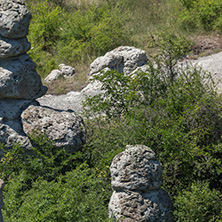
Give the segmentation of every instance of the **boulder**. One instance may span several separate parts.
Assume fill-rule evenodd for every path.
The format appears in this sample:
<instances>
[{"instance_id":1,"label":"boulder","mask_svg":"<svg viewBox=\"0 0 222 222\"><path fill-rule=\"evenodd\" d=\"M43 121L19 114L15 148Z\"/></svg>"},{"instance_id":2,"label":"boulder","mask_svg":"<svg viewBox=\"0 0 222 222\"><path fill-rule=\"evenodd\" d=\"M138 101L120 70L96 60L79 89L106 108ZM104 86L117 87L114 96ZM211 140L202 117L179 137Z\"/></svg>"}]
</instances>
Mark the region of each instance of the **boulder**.
<instances>
[{"instance_id":1,"label":"boulder","mask_svg":"<svg viewBox=\"0 0 222 222\"><path fill-rule=\"evenodd\" d=\"M64 64L60 64L59 66L60 70L61 71L63 76L67 77L74 76L75 72L75 69L72 67Z\"/></svg>"},{"instance_id":2,"label":"boulder","mask_svg":"<svg viewBox=\"0 0 222 222\"><path fill-rule=\"evenodd\" d=\"M14 145L12 144L18 143L25 149L31 149L32 145L30 140L29 139L25 134L20 120L19 119L9 120L4 120L0 119L0 143L2 143L7 147L5 148L10 148Z\"/></svg>"},{"instance_id":3,"label":"boulder","mask_svg":"<svg viewBox=\"0 0 222 222\"><path fill-rule=\"evenodd\" d=\"M44 79L44 81L49 83L54 81L62 77L63 77L62 72L60 70L56 69L52 70L50 74Z\"/></svg>"},{"instance_id":4,"label":"boulder","mask_svg":"<svg viewBox=\"0 0 222 222\"><path fill-rule=\"evenodd\" d=\"M96 74L97 73L101 71L105 68L115 69L116 70L121 73L129 74L130 73L138 67L142 66L146 64L148 60L147 56L144 50L141 50L134 47L126 46L121 46L107 53L103 56L97 58L90 66L90 75Z\"/></svg>"},{"instance_id":5,"label":"boulder","mask_svg":"<svg viewBox=\"0 0 222 222\"><path fill-rule=\"evenodd\" d=\"M173 222L173 213L172 215L173 206L170 198L167 192L160 188L162 181L162 169L161 165L157 159L155 153L150 148L143 145L136 145L132 146L128 145L124 151L115 156L110 167L111 177L111 184L114 191L111 197L108 208L109 210L109 217L114 219L114 221L127 222Z\"/></svg>"},{"instance_id":6,"label":"boulder","mask_svg":"<svg viewBox=\"0 0 222 222\"><path fill-rule=\"evenodd\" d=\"M0 35L7 38L14 38L16 39L25 37L28 33L28 29L31 18L31 15L28 9L25 5L23 0L0 0Z\"/></svg>"},{"instance_id":7,"label":"boulder","mask_svg":"<svg viewBox=\"0 0 222 222\"><path fill-rule=\"evenodd\" d=\"M109 217L112 217L121 222L170 222L174 221L172 213L172 203L170 198L167 192L163 188L155 191L147 193L143 193L131 191L123 192L118 192L114 191L111 197L109 205Z\"/></svg>"},{"instance_id":8,"label":"boulder","mask_svg":"<svg viewBox=\"0 0 222 222\"><path fill-rule=\"evenodd\" d=\"M82 110L82 102L84 99L84 97L81 92L77 92L73 91L63 95L46 95L42 97L37 99L37 101L43 106L47 106L56 109L65 109L65 110L69 109L73 110L77 113L80 113Z\"/></svg>"},{"instance_id":9,"label":"boulder","mask_svg":"<svg viewBox=\"0 0 222 222\"><path fill-rule=\"evenodd\" d=\"M141 145L135 146L128 146L125 151L115 156L110 167L112 182L111 184L114 190L119 191L125 190L129 190L133 191L135 190L144 192L159 189L162 183L162 168L160 163L157 159L154 152L149 148L145 146Z\"/></svg>"},{"instance_id":10,"label":"boulder","mask_svg":"<svg viewBox=\"0 0 222 222\"><path fill-rule=\"evenodd\" d=\"M33 100L0 100L0 119L7 120L15 120L20 118L22 112L30 105L39 105L39 103L37 101Z\"/></svg>"},{"instance_id":11,"label":"boulder","mask_svg":"<svg viewBox=\"0 0 222 222\"><path fill-rule=\"evenodd\" d=\"M66 64L60 64L59 67L59 69L55 69L51 71L51 72L44 80L44 81L49 83L54 81L60 78L66 77L64 78L74 76L75 72L75 69L73 67L65 65Z\"/></svg>"},{"instance_id":12,"label":"boulder","mask_svg":"<svg viewBox=\"0 0 222 222\"><path fill-rule=\"evenodd\" d=\"M41 79L35 69L35 65L34 63L27 54L25 54L18 56L0 60L0 99L35 99L42 96L46 93L47 89L46 87L42 86Z\"/></svg>"},{"instance_id":13,"label":"boulder","mask_svg":"<svg viewBox=\"0 0 222 222\"><path fill-rule=\"evenodd\" d=\"M15 56L26 53L30 48L30 44L27 39L25 36L25 38L17 39L11 39L5 38L1 36L0 37L0 58L6 58Z\"/></svg>"},{"instance_id":14,"label":"boulder","mask_svg":"<svg viewBox=\"0 0 222 222\"><path fill-rule=\"evenodd\" d=\"M27 109L23 111L22 116L21 114L23 128L26 134L29 135L36 131L42 133L46 133L49 137L54 143L56 147L60 147L76 149L85 143L85 130L82 118L76 114L71 110L63 111L65 110L56 110L49 107L38 106L30 105Z\"/></svg>"}]
</instances>

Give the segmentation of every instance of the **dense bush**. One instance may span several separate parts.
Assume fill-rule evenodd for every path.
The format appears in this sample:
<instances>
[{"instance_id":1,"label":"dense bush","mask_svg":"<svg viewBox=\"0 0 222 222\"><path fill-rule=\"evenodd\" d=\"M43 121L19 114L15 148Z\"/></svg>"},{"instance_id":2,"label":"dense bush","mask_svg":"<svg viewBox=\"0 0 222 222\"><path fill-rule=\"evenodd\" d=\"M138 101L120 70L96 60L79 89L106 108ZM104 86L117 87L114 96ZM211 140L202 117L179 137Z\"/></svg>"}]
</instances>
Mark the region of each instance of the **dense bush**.
<instances>
[{"instance_id":1,"label":"dense bush","mask_svg":"<svg viewBox=\"0 0 222 222\"><path fill-rule=\"evenodd\" d=\"M200 69L196 67L182 66L175 66L177 60L183 55L177 52L183 52L184 44L177 44L177 41L170 41L166 38L165 44L162 44L163 49L163 54L156 57L156 60L150 59L148 63L149 67L146 73L140 72L129 75L115 71L109 71L93 77L95 81L100 81L105 94L88 98L85 104L87 113L97 117L101 115L100 121L96 120L93 126L94 132L97 127L106 132L104 129L109 129L109 139L105 139L100 134L96 136L101 139L101 145L98 143L99 139L94 143L92 142L90 149L95 151L98 147L110 147L111 145L115 148L122 144L144 144L152 148L156 153L163 166L164 187L171 195L173 199L190 189L192 183L198 181L209 184L209 190L211 190L215 202L217 201L215 193L220 194L222 185L221 175L222 175L221 159L222 155L221 142L222 129L221 106L221 99L214 90L214 84L210 74L204 72ZM217 218L221 219L220 211L211 209L209 215L205 215L205 211L200 211L197 220L201 221L203 217L205 222L210 218ZM177 212L186 215L181 205L178 205ZM175 56L167 57L170 61L164 59L172 50L175 54ZM115 130L109 127L115 125ZM121 135L121 138L117 135L119 131ZM200 208L206 206L201 204ZM105 145L102 146L102 139ZM192 221L192 219L187 219L187 221ZM173 50L174 46L177 50Z\"/></svg>"},{"instance_id":2,"label":"dense bush","mask_svg":"<svg viewBox=\"0 0 222 222\"><path fill-rule=\"evenodd\" d=\"M221 20L222 8L222 4L221 0L216 0L212 1L206 0L199 0L195 1L191 0L181 0L181 1L186 8L186 9L181 15L181 19L183 27L188 30L201 29L205 31L214 31L221 32Z\"/></svg>"}]
</instances>

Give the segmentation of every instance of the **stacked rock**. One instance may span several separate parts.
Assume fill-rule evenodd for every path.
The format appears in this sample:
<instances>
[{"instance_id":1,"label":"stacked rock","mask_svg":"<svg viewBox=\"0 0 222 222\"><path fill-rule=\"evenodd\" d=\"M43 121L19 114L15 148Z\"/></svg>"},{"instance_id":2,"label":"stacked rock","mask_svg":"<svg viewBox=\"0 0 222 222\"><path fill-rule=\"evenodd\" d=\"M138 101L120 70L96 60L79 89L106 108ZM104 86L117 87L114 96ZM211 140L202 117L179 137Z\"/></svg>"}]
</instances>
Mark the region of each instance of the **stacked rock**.
<instances>
[{"instance_id":1,"label":"stacked rock","mask_svg":"<svg viewBox=\"0 0 222 222\"><path fill-rule=\"evenodd\" d=\"M114 219L114 221L129 222L172 222L173 220L171 199L166 191L160 188L162 181L162 168L160 163L157 159L154 152L149 148L143 145L137 145L133 146L127 146L126 150L118 154L113 160L110 168L112 180L111 184L114 191L109 204L109 217Z\"/></svg>"},{"instance_id":2,"label":"stacked rock","mask_svg":"<svg viewBox=\"0 0 222 222\"><path fill-rule=\"evenodd\" d=\"M63 116L72 116L72 118L65 118L68 123L64 122L64 119L56 121L57 126L53 125L57 115L57 119L61 117L61 111L56 111L49 108L44 108L40 106L36 99L44 95L47 91L47 87L43 86L40 77L36 71L34 62L31 59L26 53L30 48L30 44L27 39L29 24L31 19L31 15L23 0L0 0L0 143L6 144L6 147L11 147L15 142L19 142L24 148L29 148L33 146L27 135L31 132L28 131L29 127L24 127L24 122L36 126L38 122L38 118L35 123L32 117L27 116L28 110L25 115L25 120L21 118L22 114L33 104L32 111L34 108L36 112L41 112L38 110L47 109L47 118L44 118L44 124L36 128L31 126L31 129L39 130L43 133L48 133L47 128L45 131L45 125L50 125L57 134L60 134L60 129L63 129L63 134L59 136L55 135L51 139L56 141L59 146L71 146L80 145L85 142L84 138L83 125L81 118L77 118L73 112L67 111L63 111ZM54 112L52 117L50 120L50 111ZM74 129L74 133L69 133ZM60 126L60 128L55 127Z\"/></svg>"},{"instance_id":3,"label":"stacked rock","mask_svg":"<svg viewBox=\"0 0 222 222\"><path fill-rule=\"evenodd\" d=\"M30 104L38 104L33 100L45 94L48 89L42 85L41 79L35 69L35 64L26 53L30 48L30 44L27 39L28 29L31 18L31 15L29 11L22 0L0 0L0 141L8 146L15 142L20 142L23 146L28 147L32 146L23 131L20 119L21 112Z\"/></svg>"}]
</instances>

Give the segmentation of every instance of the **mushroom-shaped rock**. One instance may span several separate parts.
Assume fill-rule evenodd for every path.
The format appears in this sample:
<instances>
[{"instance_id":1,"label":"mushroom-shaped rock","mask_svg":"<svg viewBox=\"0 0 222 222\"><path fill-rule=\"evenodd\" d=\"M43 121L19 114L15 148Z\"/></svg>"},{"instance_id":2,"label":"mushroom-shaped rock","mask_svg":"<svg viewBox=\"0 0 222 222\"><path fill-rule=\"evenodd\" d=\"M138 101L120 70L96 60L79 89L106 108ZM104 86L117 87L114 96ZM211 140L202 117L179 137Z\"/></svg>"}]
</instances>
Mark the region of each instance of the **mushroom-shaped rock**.
<instances>
[{"instance_id":1,"label":"mushroom-shaped rock","mask_svg":"<svg viewBox=\"0 0 222 222\"><path fill-rule=\"evenodd\" d=\"M173 222L173 217L172 210L173 208L171 200L167 192L160 188L162 181L162 168L153 151L149 147L142 145L135 145L133 146L127 146L125 150L114 157L110 168L112 181L111 184L114 191L109 202L109 217L114 219L114 221L127 222Z\"/></svg>"},{"instance_id":2,"label":"mushroom-shaped rock","mask_svg":"<svg viewBox=\"0 0 222 222\"><path fill-rule=\"evenodd\" d=\"M157 159L154 152L150 148L143 145L137 145L133 146L128 146L125 151L116 155L112 162L110 169L111 173L112 181L112 186L114 190L118 191L125 190L150 191L155 189L159 189L162 183L162 168L160 163Z\"/></svg>"}]
</instances>

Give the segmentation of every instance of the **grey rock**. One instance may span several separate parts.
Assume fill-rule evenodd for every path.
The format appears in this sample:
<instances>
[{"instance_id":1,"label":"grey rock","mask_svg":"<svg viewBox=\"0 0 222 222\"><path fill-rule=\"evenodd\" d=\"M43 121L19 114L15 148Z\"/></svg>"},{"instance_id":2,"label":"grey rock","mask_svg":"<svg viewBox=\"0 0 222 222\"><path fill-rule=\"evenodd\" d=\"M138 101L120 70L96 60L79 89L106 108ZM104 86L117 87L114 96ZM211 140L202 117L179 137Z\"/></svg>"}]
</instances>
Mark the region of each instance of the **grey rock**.
<instances>
[{"instance_id":1,"label":"grey rock","mask_svg":"<svg viewBox=\"0 0 222 222\"><path fill-rule=\"evenodd\" d=\"M22 125L20 119L8 120L0 119L0 143L1 143L5 144L6 148L11 148L15 143L19 143L22 147L26 149L30 149L32 146L32 145L29 139L25 134L23 130Z\"/></svg>"},{"instance_id":2,"label":"grey rock","mask_svg":"<svg viewBox=\"0 0 222 222\"><path fill-rule=\"evenodd\" d=\"M132 190L143 191L143 192L152 190L159 189L162 183L162 168L160 163L157 159L154 152L148 147L141 145L137 145L133 146L128 146L124 151L120 153L114 158L110 167L111 176L112 180L111 184L114 190L118 191L127 190Z\"/></svg>"},{"instance_id":3,"label":"grey rock","mask_svg":"<svg viewBox=\"0 0 222 222\"><path fill-rule=\"evenodd\" d=\"M61 64L59 65L60 71L61 71L63 76L67 77L74 76L75 72L75 69L73 67L65 65L66 64Z\"/></svg>"},{"instance_id":4,"label":"grey rock","mask_svg":"<svg viewBox=\"0 0 222 222\"><path fill-rule=\"evenodd\" d=\"M25 36L25 38L17 39L11 39L5 38L1 36L0 37L0 58L6 58L15 56L26 53L30 48L30 44L27 39Z\"/></svg>"},{"instance_id":5,"label":"grey rock","mask_svg":"<svg viewBox=\"0 0 222 222\"><path fill-rule=\"evenodd\" d=\"M143 193L130 191L124 192L118 192L114 191L111 197L109 205L109 217L111 218L113 217L115 221L126 222L174 222L173 218L172 209L173 208L171 200L167 192L162 189L161 189L148 193Z\"/></svg>"},{"instance_id":6,"label":"grey rock","mask_svg":"<svg viewBox=\"0 0 222 222\"><path fill-rule=\"evenodd\" d=\"M19 56L0 60L0 99L35 99L45 94L48 89L42 85L41 79L35 69L35 65L34 63L27 54L24 54Z\"/></svg>"},{"instance_id":7,"label":"grey rock","mask_svg":"<svg viewBox=\"0 0 222 222\"><path fill-rule=\"evenodd\" d=\"M33 131L37 131L41 133L46 133L49 137L54 143L56 147L62 147L66 148L77 149L85 143L85 129L82 118L74 113L73 111L56 110L48 107L36 106L31 105L27 109L23 111L22 116L21 114L23 128L26 134L29 135L33 133Z\"/></svg>"},{"instance_id":8,"label":"grey rock","mask_svg":"<svg viewBox=\"0 0 222 222\"><path fill-rule=\"evenodd\" d=\"M41 106L46 106L51 107L55 109L65 109L65 110L69 109L73 110L77 113L80 113L82 110L82 101L84 100L84 96L79 92L75 92L73 91L66 94L62 95L55 96L57 95L46 95L42 97L37 99Z\"/></svg>"},{"instance_id":9,"label":"grey rock","mask_svg":"<svg viewBox=\"0 0 222 222\"><path fill-rule=\"evenodd\" d=\"M220 93L222 93L222 52L221 52L207 56L198 58L197 60L189 60L185 62L189 64L195 65L202 68L203 70L211 73L213 79L217 85L217 91Z\"/></svg>"},{"instance_id":10,"label":"grey rock","mask_svg":"<svg viewBox=\"0 0 222 222\"><path fill-rule=\"evenodd\" d=\"M150 148L143 145L136 145L132 146L128 145L124 151L115 156L110 167L111 177L111 184L114 191L111 197L108 208L110 218L114 218L114 221L127 222L173 222L173 213L172 215L173 206L170 198L167 192L160 188L162 181L162 168L154 153Z\"/></svg>"},{"instance_id":11,"label":"grey rock","mask_svg":"<svg viewBox=\"0 0 222 222\"><path fill-rule=\"evenodd\" d=\"M29 105L39 105L39 103L37 101L33 100L0 100L0 118L4 120L15 120L20 118L21 114L25 108L26 109Z\"/></svg>"},{"instance_id":12,"label":"grey rock","mask_svg":"<svg viewBox=\"0 0 222 222\"><path fill-rule=\"evenodd\" d=\"M8 38L21 38L25 37L28 33L28 29L31 18L31 15L27 7L25 6L24 1L14 0L0 0L0 35L1 35Z\"/></svg>"},{"instance_id":13,"label":"grey rock","mask_svg":"<svg viewBox=\"0 0 222 222\"><path fill-rule=\"evenodd\" d=\"M63 75L61 71L57 69L53 69L55 70L52 70L50 74L43 80L48 83L49 83L54 81L62 77L63 77Z\"/></svg>"},{"instance_id":14,"label":"grey rock","mask_svg":"<svg viewBox=\"0 0 222 222\"><path fill-rule=\"evenodd\" d=\"M121 73L124 72L125 74L129 74L130 73L138 67L145 65L148 61L147 56L144 50L141 50L134 47L126 46L121 46L107 53L103 56L97 58L90 66L90 75L96 74L102 70L107 67L107 68L114 69Z\"/></svg>"}]
</instances>

